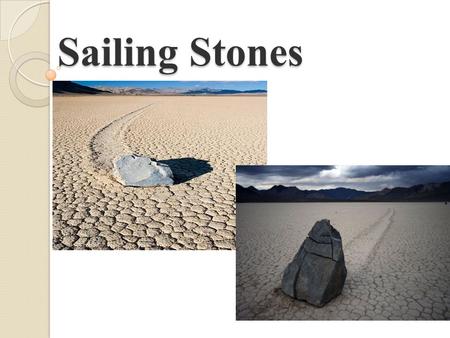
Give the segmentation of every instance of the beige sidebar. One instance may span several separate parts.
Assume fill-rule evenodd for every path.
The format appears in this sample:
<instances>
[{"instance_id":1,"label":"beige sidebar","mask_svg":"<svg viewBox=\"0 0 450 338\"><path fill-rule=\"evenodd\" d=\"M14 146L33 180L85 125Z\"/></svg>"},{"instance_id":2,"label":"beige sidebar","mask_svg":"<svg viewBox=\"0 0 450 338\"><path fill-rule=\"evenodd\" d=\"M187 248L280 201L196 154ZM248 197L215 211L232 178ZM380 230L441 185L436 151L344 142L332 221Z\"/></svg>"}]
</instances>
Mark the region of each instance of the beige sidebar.
<instances>
[{"instance_id":1,"label":"beige sidebar","mask_svg":"<svg viewBox=\"0 0 450 338\"><path fill-rule=\"evenodd\" d=\"M47 1L34 1L0 0L0 142L1 146L0 167L1 178L0 183L0 337L27 337L40 338L49 336L49 164L49 104L50 98L49 83L46 78L49 58L49 5Z\"/></svg>"}]
</instances>

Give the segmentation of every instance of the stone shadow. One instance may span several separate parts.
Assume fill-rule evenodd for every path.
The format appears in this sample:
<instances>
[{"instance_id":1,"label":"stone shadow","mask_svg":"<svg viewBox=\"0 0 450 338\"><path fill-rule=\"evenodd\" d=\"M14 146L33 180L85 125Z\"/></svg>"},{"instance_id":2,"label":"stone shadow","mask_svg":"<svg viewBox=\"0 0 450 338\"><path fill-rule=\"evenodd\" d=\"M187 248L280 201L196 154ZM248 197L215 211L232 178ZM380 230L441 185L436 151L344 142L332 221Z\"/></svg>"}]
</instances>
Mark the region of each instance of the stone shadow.
<instances>
[{"instance_id":1,"label":"stone shadow","mask_svg":"<svg viewBox=\"0 0 450 338\"><path fill-rule=\"evenodd\" d=\"M198 177L207 173L211 172L213 169L209 162L205 160L201 160L189 157L190 158L184 158L164 160L158 161L167 165L171 168L174 176L174 183L177 184L184 183L194 178Z\"/></svg>"}]
</instances>

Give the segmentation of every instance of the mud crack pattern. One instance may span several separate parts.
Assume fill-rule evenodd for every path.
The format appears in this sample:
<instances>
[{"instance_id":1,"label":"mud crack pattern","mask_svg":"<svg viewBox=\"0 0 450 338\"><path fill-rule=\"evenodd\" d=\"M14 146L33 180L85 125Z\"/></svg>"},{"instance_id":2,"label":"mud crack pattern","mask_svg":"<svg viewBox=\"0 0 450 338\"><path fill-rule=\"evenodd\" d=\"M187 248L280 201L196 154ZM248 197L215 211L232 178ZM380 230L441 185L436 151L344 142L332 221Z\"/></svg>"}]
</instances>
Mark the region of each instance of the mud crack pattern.
<instances>
[{"instance_id":1,"label":"mud crack pattern","mask_svg":"<svg viewBox=\"0 0 450 338\"><path fill-rule=\"evenodd\" d=\"M264 164L266 160L266 97L162 97L66 96L54 98L53 136L53 249L235 249L235 207L234 200L235 164ZM168 187L133 188L121 186L111 175L111 160L122 151L135 153L154 158L170 165L174 172L178 184Z\"/></svg>"},{"instance_id":2,"label":"mud crack pattern","mask_svg":"<svg viewBox=\"0 0 450 338\"><path fill-rule=\"evenodd\" d=\"M237 319L246 320L254 319L305 320L368 319L381 320L385 319L400 320L450 320L450 207L441 203L287 203L256 204L237 204ZM304 302L291 299L279 290L283 271L298 249L314 222L323 218L329 218L342 235L348 275L342 294L322 308L317 308Z\"/></svg>"}]
</instances>

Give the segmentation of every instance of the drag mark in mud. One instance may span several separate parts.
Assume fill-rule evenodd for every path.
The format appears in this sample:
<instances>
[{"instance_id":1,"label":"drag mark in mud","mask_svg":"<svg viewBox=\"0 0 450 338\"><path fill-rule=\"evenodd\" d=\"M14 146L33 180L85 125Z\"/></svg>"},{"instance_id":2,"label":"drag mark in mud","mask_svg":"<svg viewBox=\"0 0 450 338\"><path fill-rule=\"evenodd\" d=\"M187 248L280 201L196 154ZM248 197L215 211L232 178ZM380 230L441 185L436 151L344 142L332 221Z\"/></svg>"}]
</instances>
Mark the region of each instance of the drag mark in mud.
<instances>
[{"instance_id":1,"label":"drag mark in mud","mask_svg":"<svg viewBox=\"0 0 450 338\"><path fill-rule=\"evenodd\" d=\"M113 169L113 164L114 158L120 155L132 152L123 140L123 134L133 120L150 110L153 104L149 104L125 115L113 121L101 129L93 136L89 145L91 154L90 159L91 165L95 171L99 171L105 174L109 172Z\"/></svg>"},{"instance_id":2,"label":"drag mark in mud","mask_svg":"<svg viewBox=\"0 0 450 338\"><path fill-rule=\"evenodd\" d=\"M376 250L382 240L385 233L392 223L392 221L395 211L390 207L387 212L374 223L368 226L357 236L344 246L344 253L348 253L345 258L348 269L355 272L363 268L369 262L371 257L376 254Z\"/></svg>"}]
</instances>

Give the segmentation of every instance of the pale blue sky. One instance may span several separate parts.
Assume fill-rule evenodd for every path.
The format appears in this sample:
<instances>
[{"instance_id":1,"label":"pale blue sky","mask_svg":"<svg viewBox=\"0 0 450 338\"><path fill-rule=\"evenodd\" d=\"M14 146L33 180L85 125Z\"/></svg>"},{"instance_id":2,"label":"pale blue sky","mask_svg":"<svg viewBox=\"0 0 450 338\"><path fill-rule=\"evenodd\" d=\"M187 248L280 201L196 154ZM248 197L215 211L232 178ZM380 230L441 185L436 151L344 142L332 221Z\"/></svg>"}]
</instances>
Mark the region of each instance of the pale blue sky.
<instances>
[{"instance_id":1,"label":"pale blue sky","mask_svg":"<svg viewBox=\"0 0 450 338\"><path fill-rule=\"evenodd\" d=\"M267 81L74 81L83 85L93 87L132 87L139 88L162 89L172 88L183 89L194 89L203 88L218 89L237 90L241 91L248 90L267 90Z\"/></svg>"}]
</instances>

